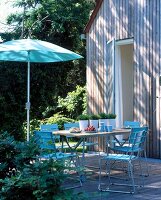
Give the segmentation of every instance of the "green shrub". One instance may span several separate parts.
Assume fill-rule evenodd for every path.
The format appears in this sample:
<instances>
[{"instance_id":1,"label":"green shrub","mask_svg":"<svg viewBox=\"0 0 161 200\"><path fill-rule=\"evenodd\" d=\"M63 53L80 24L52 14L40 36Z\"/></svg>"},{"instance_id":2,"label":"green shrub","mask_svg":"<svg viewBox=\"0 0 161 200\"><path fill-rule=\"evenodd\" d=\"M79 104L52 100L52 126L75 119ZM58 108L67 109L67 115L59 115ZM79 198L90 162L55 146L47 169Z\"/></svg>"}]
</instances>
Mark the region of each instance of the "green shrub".
<instances>
[{"instance_id":1,"label":"green shrub","mask_svg":"<svg viewBox=\"0 0 161 200\"><path fill-rule=\"evenodd\" d=\"M86 112L87 108L87 98L86 87L76 86L76 90L68 93L66 97L67 98L64 98L58 97L58 107L62 110L65 115L70 117L71 118L75 119L76 117L84 112Z\"/></svg>"},{"instance_id":2,"label":"green shrub","mask_svg":"<svg viewBox=\"0 0 161 200\"><path fill-rule=\"evenodd\" d=\"M32 119L31 121L30 119L30 132L32 136L34 130L39 130L40 128L41 120L36 119ZM23 124L23 131L26 137L27 133L27 122L26 122L24 123Z\"/></svg>"},{"instance_id":3,"label":"green shrub","mask_svg":"<svg viewBox=\"0 0 161 200\"><path fill-rule=\"evenodd\" d=\"M96 120L100 119L100 116L95 114L91 114L90 116L89 114L89 119L94 120Z\"/></svg>"},{"instance_id":4,"label":"green shrub","mask_svg":"<svg viewBox=\"0 0 161 200\"><path fill-rule=\"evenodd\" d=\"M70 190L63 190L62 183L66 180L67 176L65 172L66 171L71 169L63 164L65 163L61 161L56 161L51 159L49 160L39 160L40 151L33 138L30 142L18 142L13 140L15 139L6 132L0 135L0 154L1 152L0 161L0 200L6 200L10 199L15 200L48 200L53 199L57 200L61 199L66 200L73 200L75 195L77 195L77 200L85 199L84 195L80 193L80 194L75 194Z\"/></svg>"},{"instance_id":5,"label":"green shrub","mask_svg":"<svg viewBox=\"0 0 161 200\"><path fill-rule=\"evenodd\" d=\"M0 179L7 178L5 177L9 177L12 175L17 171L19 171L22 167L23 166L30 163L34 159L33 155L38 155L39 153L39 148L32 141L28 143L29 142L21 142L15 141L13 136L10 136L7 132L3 132L5 133L0 134L0 155L1 153L0 160L0 164L1 162L0 169Z\"/></svg>"},{"instance_id":6,"label":"green shrub","mask_svg":"<svg viewBox=\"0 0 161 200\"><path fill-rule=\"evenodd\" d=\"M89 120L89 115L86 114L82 114L78 116L77 119L80 120Z\"/></svg>"},{"instance_id":7,"label":"green shrub","mask_svg":"<svg viewBox=\"0 0 161 200\"><path fill-rule=\"evenodd\" d=\"M108 119L115 119L116 118L116 114L110 113L108 115Z\"/></svg>"},{"instance_id":8,"label":"green shrub","mask_svg":"<svg viewBox=\"0 0 161 200\"><path fill-rule=\"evenodd\" d=\"M37 160L34 163L24 166L21 171L18 171L13 175L9 178L5 178L5 179L0 181L2 185L2 189L0 193L2 199L10 199L19 200L23 199L26 200L30 199L32 200L41 199L45 200L52 199L66 199L67 195L70 200L73 197L72 192L69 192L61 189L60 187L64 180L66 176L64 173L64 167L62 163L63 162L58 162L51 160L45 160L41 162Z\"/></svg>"},{"instance_id":9,"label":"green shrub","mask_svg":"<svg viewBox=\"0 0 161 200\"><path fill-rule=\"evenodd\" d=\"M100 119L108 119L108 114L104 113L100 113L99 115Z\"/></svg>"},{"instance_id":10,"label":"green shrub","mask_svg":"<svg viewBox=\"0 0 161 200\"><path fill-rule=\"evenodd\" d=\"M70 118L68 118L63 115L59 113L57 113L52 116L53 117L47 118L41 121L43 125L44 124L50 124L57 123L59 128L59 129L63 129L64 127L64 123L73 122L74 122L76 121Z\"/></svg>"},{"instance_id":11,"label":"green shrub","mask_svg":"<svg viewBox=\"0 0 161 200\"><path fill-rule=\"evenodd\" d=\"M16 143L15 145L14 137L9 135L7 132L5 132L0 134L0 165L0 179L4 179L6 176L10 176L15 168L16 168L15 160L15 155L17 154L17 150L15 148Z\"/></svg>"}]
</instances>

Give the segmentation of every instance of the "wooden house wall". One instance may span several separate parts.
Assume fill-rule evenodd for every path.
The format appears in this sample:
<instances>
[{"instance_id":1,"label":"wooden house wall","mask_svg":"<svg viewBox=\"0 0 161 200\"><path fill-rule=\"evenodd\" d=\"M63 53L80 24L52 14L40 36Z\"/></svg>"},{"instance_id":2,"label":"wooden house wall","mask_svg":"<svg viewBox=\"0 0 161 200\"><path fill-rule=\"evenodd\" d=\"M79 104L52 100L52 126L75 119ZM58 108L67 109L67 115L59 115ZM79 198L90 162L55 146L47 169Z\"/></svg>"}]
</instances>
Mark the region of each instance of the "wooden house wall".
<instances>
[{"instance_id":1,"label":"wooden house wall","mask_svg":"<svg viewBox=\"0 0 161 200\"><path fill-rule=\"evenodd\" d=\"M161 29L161 0L104 0L89 30L86 35L87 41L87 80L88 102L88 109L90 113L106 112L105 98L107 95L105 89L106 84L108 81L106 63L106 46L108 41L114 38L117 40L120 39L134 38L134 114L134 120L138 120L143 124L148 125L150 129L147 141L147 149L149 157L161 158L161 134L160 130L161 122L161 99L155 97L157 96L161 96L161 87L159 86L158 77L161 73Z\"/></svg>"}]
</instances>

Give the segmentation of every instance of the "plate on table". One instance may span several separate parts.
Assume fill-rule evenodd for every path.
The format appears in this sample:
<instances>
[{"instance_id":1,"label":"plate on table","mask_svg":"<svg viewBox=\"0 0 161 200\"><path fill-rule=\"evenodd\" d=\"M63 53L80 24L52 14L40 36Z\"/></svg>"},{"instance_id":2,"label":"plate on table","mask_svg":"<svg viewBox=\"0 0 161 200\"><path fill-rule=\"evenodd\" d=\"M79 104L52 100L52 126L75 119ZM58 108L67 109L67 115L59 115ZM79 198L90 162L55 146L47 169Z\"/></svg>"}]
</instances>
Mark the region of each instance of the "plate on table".
<instances>
[{"instance_id":1,"label":"plate on table","mask_svg":"<svg viewBox=\"0 0 161 200\"><path fill-rule=\"evenodd\" d=\"M96 129L95 131L85 131L85 133L97 133Z\"/></svg>"},{"instance_id":2,"label":"plate on table","mask_svg":"<svg viewBox=\"0 0 161 200\"><path fill-rule=\"evenodd\" d=\"M81 130L77 131L68 131L71 133L81 133Z\"/></svg>"},{"instance_id":3,"label":"plate on table","mask_svg":"<svg viewBox=\"0 0 161 200\"><path fill-rule=\"evenodd\" d=\"M72 133L81 133L81 130L80 129L76 127L73 127L69 129L69 132Z\"/></svg>"}]
</instances>

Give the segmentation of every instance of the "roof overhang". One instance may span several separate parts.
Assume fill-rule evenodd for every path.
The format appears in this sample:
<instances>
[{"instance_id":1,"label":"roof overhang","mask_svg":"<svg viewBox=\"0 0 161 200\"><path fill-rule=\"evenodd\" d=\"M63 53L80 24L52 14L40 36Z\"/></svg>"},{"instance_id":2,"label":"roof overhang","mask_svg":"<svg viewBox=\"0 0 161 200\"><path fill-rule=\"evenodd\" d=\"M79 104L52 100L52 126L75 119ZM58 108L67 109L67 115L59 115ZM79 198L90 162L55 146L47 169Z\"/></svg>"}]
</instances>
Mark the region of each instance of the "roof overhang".
<instances>
[{"instance_id":1,"label":"roof overhang","mask_svg":"<svg viewBox=\"0 0 161 200\"><path fill-rule=\"evenodd\" d=\"M91 26L98 12L98 11L102 4L103 0L98 0L94 10L85 28L84 32L87 33L88 33Z\"/></svg>"}]
</instances>

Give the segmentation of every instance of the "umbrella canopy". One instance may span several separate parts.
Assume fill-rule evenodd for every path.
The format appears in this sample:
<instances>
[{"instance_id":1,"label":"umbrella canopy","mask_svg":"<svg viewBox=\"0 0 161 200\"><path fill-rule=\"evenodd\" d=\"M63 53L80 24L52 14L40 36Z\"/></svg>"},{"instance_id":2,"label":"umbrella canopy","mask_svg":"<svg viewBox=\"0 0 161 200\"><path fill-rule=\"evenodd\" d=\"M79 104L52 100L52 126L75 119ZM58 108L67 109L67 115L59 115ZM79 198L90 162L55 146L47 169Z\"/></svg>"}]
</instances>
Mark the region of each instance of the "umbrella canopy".
<instances>
[{"instance_id":1,"label":"umbrella canopy","mask_svg":"<svg viewBox=\"0 0 161 200\"><path fill-rule=\"evenodd\" d=\"M36 63L42 63L57 62L61 62L78 59L83 58L82 56L71 51L61 47L45 41L30 39L21 39L19 40L14 40L6 42L0 44L0 61L13 61L26 62L28 63L27 88L27 101L26 105L27 113L27 141L29 141L30 123L30 118L29 114L30 110L30 64L31 62Z\"/></svg>"},{"instance_id":2,"label":"umbrella canopy","mask_svg":"<svg viewBox=\"0 0 161 200\"><path fill-rule=\"evenodd\" d=\"M52 62L60 62L72 60L81 58L83 57L69 50L65 49L61 47L45 41L29 39L23 39L19 40L14 40L3 43L0 46L0 60L7 61L12 61L29 62L27 61L39 63Z\"/></svg>"}]
</instances>

